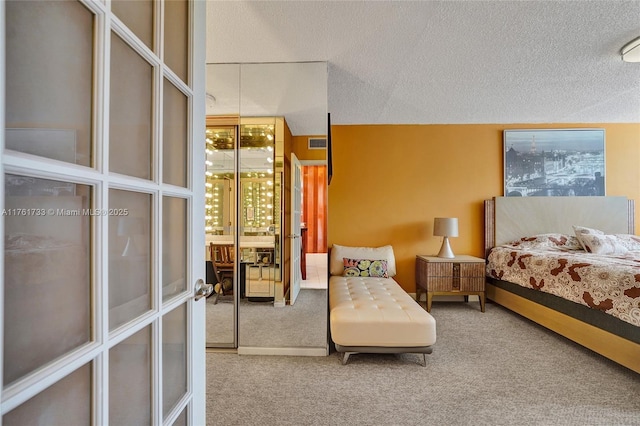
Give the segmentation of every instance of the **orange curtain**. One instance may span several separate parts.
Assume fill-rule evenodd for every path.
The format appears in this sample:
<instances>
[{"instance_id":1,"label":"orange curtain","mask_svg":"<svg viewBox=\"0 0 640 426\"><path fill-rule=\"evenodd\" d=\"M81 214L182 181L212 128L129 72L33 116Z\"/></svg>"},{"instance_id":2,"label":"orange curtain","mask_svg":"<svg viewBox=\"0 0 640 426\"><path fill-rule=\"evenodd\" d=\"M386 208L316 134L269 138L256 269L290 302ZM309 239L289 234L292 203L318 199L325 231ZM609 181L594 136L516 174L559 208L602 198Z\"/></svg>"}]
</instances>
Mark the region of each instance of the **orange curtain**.
<instances>
[{"instance_id":1,"label":"orange curtain","mask_svg":"<svg viewBox=\"0 0 640 426\"><path fill-rule=\"evenodd\" d=\"M325 253L327 250L327 222L326 218L327 210L327 166L302 166L303 182L303 194L302 221L307 225L307 243L305 249L305 253Z\"/></svg>"}]
</instances>

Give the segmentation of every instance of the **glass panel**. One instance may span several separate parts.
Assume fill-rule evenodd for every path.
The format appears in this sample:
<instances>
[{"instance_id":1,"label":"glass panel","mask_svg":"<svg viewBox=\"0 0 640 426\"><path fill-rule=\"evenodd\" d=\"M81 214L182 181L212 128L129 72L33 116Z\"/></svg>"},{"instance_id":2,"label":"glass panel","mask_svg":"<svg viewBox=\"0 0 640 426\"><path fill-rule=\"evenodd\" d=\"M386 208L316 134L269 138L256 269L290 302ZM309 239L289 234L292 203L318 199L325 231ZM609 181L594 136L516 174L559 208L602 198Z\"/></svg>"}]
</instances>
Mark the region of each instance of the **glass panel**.
<instances>
[{"instance_id":1,"label":"glass panel","mask_svg":"<svg viewBox=\"0 0 640 426\"><path fill-rule=\"evenodd\" d=\"M208 346L233 345L235 333L234 324L234 291L237 287L234 282L234 265L233 261L235 257L234 242L235 204L235 182L234 178L236 125L227 126L208 126L206 130L205 214L206 241L208 245L207 270L207 283L214 284L214 294L207 299L207 342Z\"/></svg>"},{"instance_id":2,"label":"glass panel","mask_svg":"<svg viewBox=\"0 0 640 426\"><path fill-rule=\"evenodd\" d=\"M86 166L91 166L92 104L93 56L93 36L94 18L92 13L79 2L8 1L6 8L6 148Z\"/></svg>"},{"instance_id":3,"label":"glass panel","mask_svg":"<svg viewBox=\"0 0 640 426\"><path fill-rule=\"evenodd\" d=\"M275 182L274 164L275 142L275 119L271 118L241 118L239 159L240 167L240 229L241 267L242 283L244 291L240 294L249 301L273 301L275 294L275 232L274 209L275 198L274 194ZM251 327L249 315L240 315L240 329L243 345L253 344L244 337L252 335L246 331ZM240 306L246 310L253 308L245 302Z\"/></svg>"},{"instance_id":4,"label":"glass panel","mask_svg":"<svg viewBox=\"0 0 640 426\"><path fill-rule=\"evenodd\" d=\"M239 153L242 179L239 207L245 209L238 212L242 233L239 237L245 259L246 291L250 302L253 295L261 294L258 300L270 300L263 295L271 293L264 280L274 280L274 304L282 306L283 312L268 303L248 303L242 298L238 308L238 345L260 347L307 347L322 348L326 346L326 310L319 309L327 303L326 283L319 289L304 288L301 283L295 286L298 296L294 304L286 304L285 297L292 297L294 272L301 276L299 266L293 254L294 241L281 236L302 233L291 229L293 184L290 160L295 138L326 134L327 117L326 98L326 63L273 63L269 64L242 64L239 84L242 137ZM267 209L264 214L272 217L272 221L265 221L266 231L262 227L262 220L256 220L256 206L247 204L262 202L264 177L254 174L248 175L251 156L257 155L256 147L250 145L250 141L256 138L255 126L275 123L275 151L272 184L273 184L272 213ZM232 97L227 95L228 90L207 85L207 89L214 99L208 101L212 109ZM220 84L234 79L224 79L225 73L216 66L214 70ZM317 129L309 135L298 133L303 122L305 128ZM304 112L298 107L305 104ZM270 237L270 246L265 247ZM258 197L255 191L261 191Z\"/></svg>"},{"instance_id":5,"label":"glass panel","mask_svg":"<svg viewBox=\"0 0 640 426\"><path fill-rule=\"evenodd\" d=\"M2 421L3 426L46 425L87 425L91 424L92 391L91 364L86 364L37 395L3 416Z\"/></svg>"},{"instance_id":6,"label":"glass panel","mask_svg":"<svg viewBox=\"0 0 640 426\"><path fill-rule=\"evenodd\" d=\"M186 264L187 246L187 203L185 199L170 197L163 197L163 210L162 231L163 239L162 262L162 270L163 300L181 292L186 289L187 263Z\"/></svg>"},{"instance_id":7,"label":"glass panel","mask_svg":"<svg viewBox=\"0 0 640 426\"><path fill-rule=\"evenodd\" d=\"M188 132L187 122L188 116L188 106L187 97L165 78L164 83L164 106L163 129L163 182L179 186L186 187L187 183L187 156L188 146L187 142Z\"/></svg>"},{"instance_id":8,"label":"glass panel","mask_svg":"<svg viewBox=\"0 0 640 426\"><path fill-rule=\"evenodd\" d=\"M111 330L140 315L151 309L151 239L150 234L152 198L150 194L139 193L114 189L109 189L110 216L109 216L109 329Z\"/></svg>"},{"instance_id":9,"label":"glass panel","mask_svg":"<svg viewBox=\"0 0 640 426\"><path fill-rule=\"evenodd\" d=\"M110 171L147 179L151 179L152 125L152 113L153 67L139 55L116 34L112 32L111 41L110 121L109 167Z\"/></svg>"},{"instance_id":10,"label":"glass panel","mask_svg":"<svg viewBox=\"0 0 640 426\"><path fill-rule=\"evenodd\" d=\"M245 268L226 267L215 277L212 258L215 260L216 245L229 247L234 259L239 256L239 251L235 246L237 200L236 155L239 119L239 98L240 66L236 64L208 64L206 68L207 89L206 98L207 123L206 132L206 166L205 175L206 201L205 222L207 250L207 283L214 284L214 294L207 299L206 312L206 341L208 347L236 347L236 296L244 295L244 277Z\"/></svg>"},{"instance_id":11,"label":"glass panel","mask_svg":"<svg viewBox=\"0 0 640 426\"><path fill-rule=\"evenodd\" d=\"M179 416L178 416L173 424L173 426L187 426L187 408L185 408Z\"/></svg>"},{"instance_id":12,"label":"glass panel","mask_svg":"<svg viewBox=\"0 0 640 426\"><path fill-rule=\"evenodd\" d=\"M188 73L188 66L189 50L188 45L189 13L189 6L187 0L168 0L165 2L164 43L164 61L184 82L189 83L187 79Z\"/></svg>"},{"instance_id":13,"label":"glass panel","mask_svg":"<svg viewBox=\"0 0 640 426\"><path fill-rule=\"evenodd\" d=\"M187 325L186 316L187 312L186 305L182 305L167 314L163 316L162 348L163 360L162 364L163 384L163 416L167 414L187 391L187 358L186 345Z\"/></svg>"},{"instance_id":14,"label":"glass panel","mask_svg":"<svg viewBox=\"0 0 640 426\"><path fill-rule=\"evenodd\" d=\"M232 228L234 210L231 195L233 191L235 152L235 126L212 126L206 128L206 149L205 196L206 200L205 229L207 235L233 235ZM230 242L234 242L231 237Z\"/></svg>"},{"instance_id":15,"label":"glass panel","mask_svg":"<svg viewBox=\"0 0 640 426\"><path fill-rule=\"evenodd\" d=\"M154 3L152 0L138 0L134 1L128 0L112 0L111 4L112 10L125 25L134 32L137 37L146 44L149 48L153 49L153 17L154 11L153 7Z\"/></svg>"},{"instance_id":16,"label":"glass panel","mask_svg":"<svg viewBox=\"0 0 640 426\"><path fill-rule=\"evenodd\" d=\"M3 213L5 222L4 279L5 285L4 358L4 385L9 384L26 374L91 340L90 223L91 187L74 183L13 175L5 175L5 209Z\"/></svg>"},{"instance_id":17,"label":"glass panel","mask_svg":"<svg viewBox=\"0 0 640 426\"><path fill-rule=\"evenodd\" d=\"M109 354L109 397L110 401L109 412L110 425L151 425L151 379L152 373L151 354L152 350L151 343L151 327L147 327L112 348Z\"/></svg>"}]
</instances>

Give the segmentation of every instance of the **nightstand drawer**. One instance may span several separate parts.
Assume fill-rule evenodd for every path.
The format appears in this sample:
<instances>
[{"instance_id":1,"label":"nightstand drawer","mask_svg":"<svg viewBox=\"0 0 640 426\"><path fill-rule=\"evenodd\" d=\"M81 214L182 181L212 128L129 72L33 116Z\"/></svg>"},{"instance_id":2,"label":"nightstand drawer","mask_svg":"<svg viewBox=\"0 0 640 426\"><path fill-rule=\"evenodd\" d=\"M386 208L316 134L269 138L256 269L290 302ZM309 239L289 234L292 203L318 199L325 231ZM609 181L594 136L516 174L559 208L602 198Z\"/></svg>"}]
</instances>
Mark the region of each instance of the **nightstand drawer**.
<instances>
[{"instance_id":1,"label":"nightstand drawer","mask_svg":"<svg viewBox=\"0 0 640 426\"><path fill-rule=\"evenodd\" d=\"M484 267L484 263L456 262L440 262L436 263L428 262L419 262L420 267L426 268L418 274L423 278L423 285L430 291L484 291L485 276Z\"/></svg>"},{"instance_id":2,"label":"nightstand drawer","mask_svg":"<svg viewBox=\"0 0 640 426\"><path fill-rule=\"evenodd\" d=\"M460 277L450 276L448 277L430 277L425 280L426 288L429 291L484 291L485 283L485 277L468 277L464 278Z\"/></svg>"}]
</instances>

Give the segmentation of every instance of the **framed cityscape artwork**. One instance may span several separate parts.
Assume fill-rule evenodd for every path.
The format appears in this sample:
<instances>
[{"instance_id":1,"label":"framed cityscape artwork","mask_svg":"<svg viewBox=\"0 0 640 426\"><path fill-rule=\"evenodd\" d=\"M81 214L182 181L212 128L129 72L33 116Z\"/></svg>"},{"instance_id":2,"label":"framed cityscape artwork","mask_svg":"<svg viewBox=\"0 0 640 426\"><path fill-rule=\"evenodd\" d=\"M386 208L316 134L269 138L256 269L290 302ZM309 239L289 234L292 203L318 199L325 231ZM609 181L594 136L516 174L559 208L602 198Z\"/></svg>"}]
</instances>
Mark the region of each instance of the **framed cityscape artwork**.
<instances>
[{"instance_id":1,"label":"framed cityscape artwork","mask_svg":"<svg viewBox=\"0 0 640 426\"><path fill-rule=\"evenodd\" d=\"M504 196L605 196L605 129L536 129L534 130L504 130Z\"/></svg>"}]
</instances>

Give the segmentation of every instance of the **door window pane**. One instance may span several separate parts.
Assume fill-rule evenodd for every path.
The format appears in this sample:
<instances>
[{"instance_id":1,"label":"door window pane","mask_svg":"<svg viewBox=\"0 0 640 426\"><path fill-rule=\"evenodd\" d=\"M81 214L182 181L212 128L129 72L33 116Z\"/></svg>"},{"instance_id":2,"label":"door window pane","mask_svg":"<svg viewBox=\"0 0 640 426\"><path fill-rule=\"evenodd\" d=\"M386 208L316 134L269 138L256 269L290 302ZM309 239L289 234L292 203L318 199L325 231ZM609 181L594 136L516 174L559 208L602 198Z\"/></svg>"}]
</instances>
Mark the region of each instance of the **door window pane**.
<instances>
[{"instance_id":1,"label":"door window pane","mask_svg":"<svg viewBox=\"0 0 640 426\"><path fill-rule=\"evenodd\" d=\"M184 304L163 316L162 348L163 360L162 366L163 382L163 415L167 414L187 391L187 369L186 346L187 324L186 317L187 311L186 306Z\"/></svg>"},{"instance_id":2,"label":"door window pane","mask_svg":"<svg viewBox=\"0 0 640 426\"><path fill-rule=\"evenodd\" d=\"M91 425L92 388L91 384L91 364L86 364L50 387L3 416L2 421L3 426L46 425Z\"/></svg>"},{"instance_id":3,"label":"door window pane","mask_svg":"<svg viewBox=\"0 0 640 426\"><path fill-rule=\"evenodd\" d=\"M187 79L188 73L188 56L189 51L188 40L189 18L188 19L189 6L187 0L168 0L165 3L164 42L165 63L180 77L185 83L189 83Z\"/></svg>"},{"instance_id":4,"label":"door window pane","mask_svg":"<svg viewBox=\"0 0 640 426\"><path fill-rule=\"evenodd\" d=\"M86 211L91 206L91 187L73 183L13 175L5 175L5 242L4 259L5 263L4 384L10 383L87 342L91 339L90 218Z\"/></svg>"},{"instance_id":5,"label":"door window pane","mask_svg":"<svg viewBox=\"0 0 640 426\"><path fill-rule=\"evenodd\" d=\"M147 62L119 37L112 32L111 43L111 72L110 95L110 171L147 179L151 179L152 125L152 111L153 67Z\"/></svg>"},{"instance_id":6,"label":"door window pane","mask_svg":"<svg viewBox=\"0 0 640 426\"><path fill-rule=\"evenodd\" d=\"M134 1L128 0L112 0L111 4L112 10L125 25L134 32L137 37L142 41L151 49L153 49L153 24L154 2L150 0L138 0Z\"/></svg>"},{"instance_id":7,"label":"door window pane","mask_svg":"<svg viewBox=\"0 0 640 426\"><path fill-rule=\"evenodd\" d=\"M187 143L188 131L187 122L188 118L187 97L165 78L164 83L164 105L163 128L163 182L171 184L186 187L187 183Z\"/></svg>"},{"instance_id":8,"label":"door window pane","mask_svg":"<svg viewBox=\"0 0 640 426\"><path fill-rule=\"evenodd\" d=\"M151 327L147 327L112 348L109 354L109 419L111 425L151 425L151 378L152 374L151 355Z\"/></svg>"},{"instance_id":9,"label":"door window pane","mask_svg":"<svg viewBox=\"0 0 640 426\"><path fill-rule=\"evenodd\" d=\"M162 261L162 270L163 300L181 292L186 289L187 263L187 203L185 199L170 197L163 197L163 209L162 232L163 238Z\"/></svg>"},{"instance_id":10,"label":"door window pane","mask_svg":"<svg viewBox=\"0 0 640 426\"><path fill-rule=\"evenodd\" d=\"M151 217L151 195L142 193L113 189L109 189L109 200L110 210L113 214L109 215L109 326L111 330L135 318L151 309L151 239L150 235Z\"/></svg>"},{"instance_id":11,"label":"door window pane","mask_svg":"<svg viewBox=\"0 0 640 426\"><path fill-rule=\"evenodd\" d=\"M173 424L173 426L187 426L187 408L185 408L182 412L176 419Z\"/></svg>"},{"instance_id":12,"label":"door window pane","mask_svg":"<svg viewBox=\"0 0 640 426\"><path fill-rule=\"evenodd\" d=\"M91 149L92 119L93 39L94 15L79 2L7 1L6 6L6 145L9 149L87 166L91 166Z\"/></svg>"}]
</instances>

